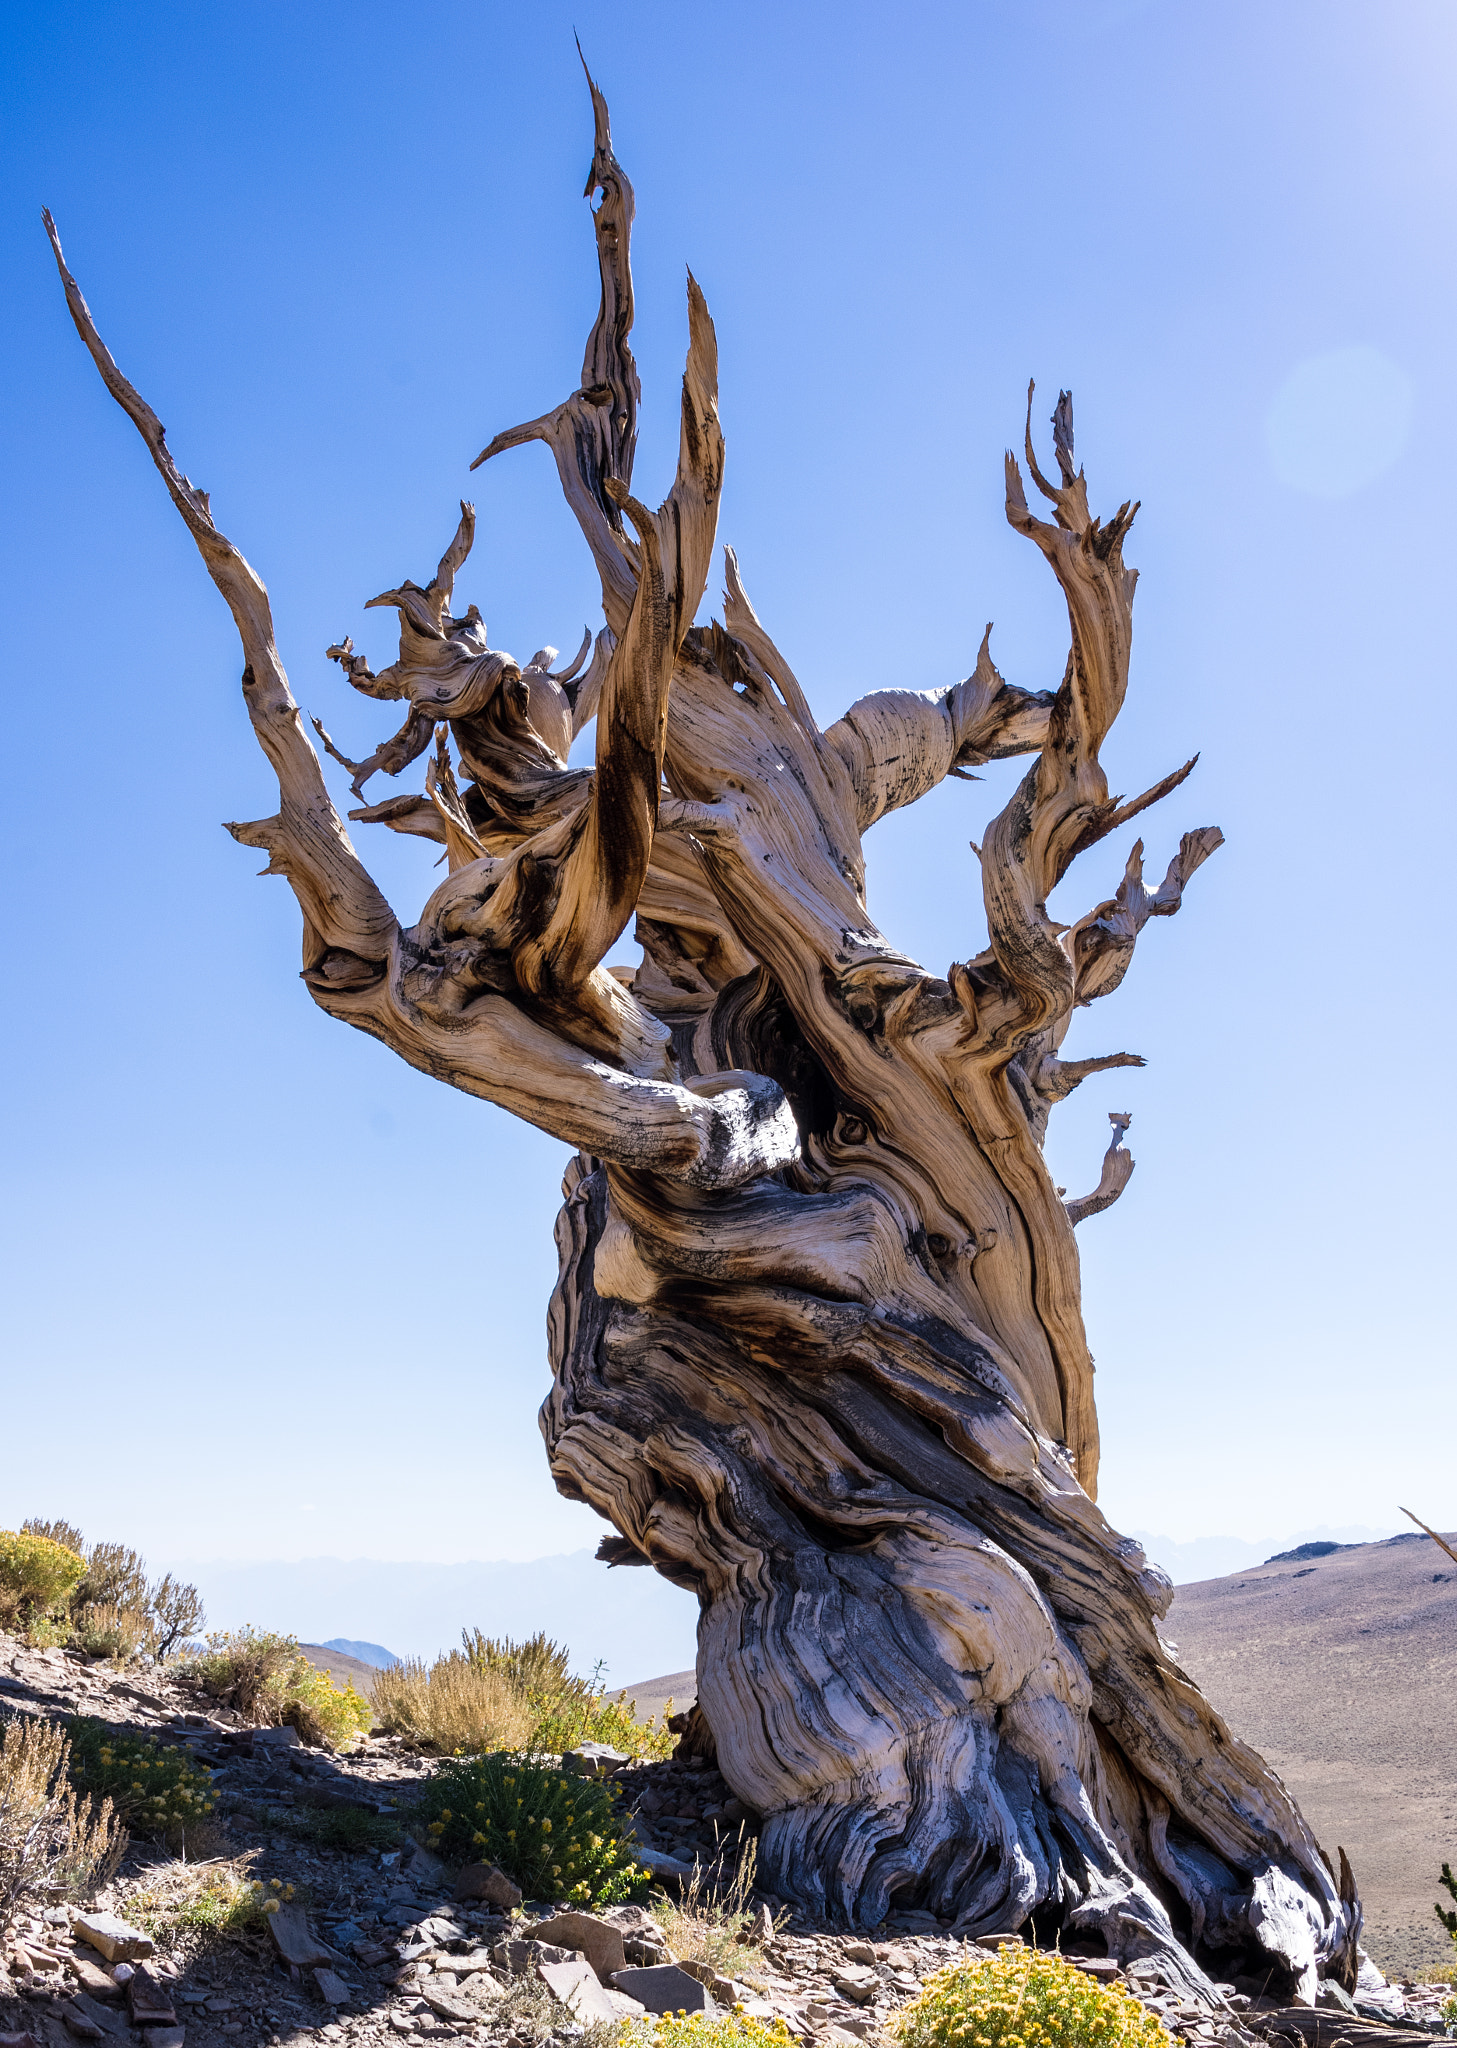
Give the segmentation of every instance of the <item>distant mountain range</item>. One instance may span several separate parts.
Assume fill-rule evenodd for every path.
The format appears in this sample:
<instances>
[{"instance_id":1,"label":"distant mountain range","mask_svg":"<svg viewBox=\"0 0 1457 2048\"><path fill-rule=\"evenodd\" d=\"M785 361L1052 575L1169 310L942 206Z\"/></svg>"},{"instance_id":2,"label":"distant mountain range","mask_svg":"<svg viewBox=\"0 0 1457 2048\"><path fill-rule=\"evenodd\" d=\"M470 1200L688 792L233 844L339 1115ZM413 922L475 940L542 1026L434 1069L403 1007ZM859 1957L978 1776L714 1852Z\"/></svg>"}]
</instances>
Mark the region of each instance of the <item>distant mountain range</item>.
<instances>
[{"instance_id":1,"label":"distant mountain range","mask_svg":"<svg viewBox=\"0 0 1457 2048\"><path fill-rule=\"evenodd\" d=\"M451 1564L327 1558L261 1562L158 1560L156 1564L199 1586L211 1630L256 1624L382 1667L397 1657L432 1657L459 1645L463 1628L520 1639L541 1630L570 1649L573 1670L587 1677L600 1662L609 1686L622 1686L642 1674L691 1667L696 1659L697 1602L649 1569L608 1567L586 1550L524 1562L484 1561Z\"/></svg>"},{"instance_id":2,"label":"distant mountain range","mask_svg":"<svg viewBox=\"0 0 1457 2048\"><path fill-rule=\"evenodd\" d=\"M1384 1528L1352 1525L1340 1527L1322 1526L1254 1540L1230 1536L1212 1536L1180 1542L1139 1528L1128 1532L1141 1544L1150 1560L1160 1566L1176 1584L1193 1583L1253 1568L1304 1543L1324 1541L1358 1545L1380 1541L1398 1532L1401 1526L1394 1523Z\"/></svg>"}]
</instances>

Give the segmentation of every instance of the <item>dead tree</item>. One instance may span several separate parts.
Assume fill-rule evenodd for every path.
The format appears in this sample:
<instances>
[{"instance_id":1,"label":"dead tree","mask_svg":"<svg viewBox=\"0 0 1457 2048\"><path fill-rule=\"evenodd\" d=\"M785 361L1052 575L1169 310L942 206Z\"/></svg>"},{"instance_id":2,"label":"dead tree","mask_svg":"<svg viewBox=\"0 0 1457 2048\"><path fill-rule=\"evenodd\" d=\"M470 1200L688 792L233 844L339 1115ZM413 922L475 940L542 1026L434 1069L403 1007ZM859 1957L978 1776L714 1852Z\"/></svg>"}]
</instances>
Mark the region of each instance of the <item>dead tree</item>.
<instances>
[{"instance_id":1,"label":"dead tree","mask_svg":"<svg viewBox=\"0 0 1457 2048\"><path fill-rule=\"evenodd\" d=\"M1339 1881L1276 1776L1225 1727L1158 1637L1170 1584L1096 1509L1098 1434L1073 1226L1117 1197L1132 1168L1119 1115L1096 1193L1065 1204L1041 1156L1048 1111L1091 1074L1138 1060L1058 1058L1073 1011L1117 989L1147 921L1172 914L1221 833L1189 832L1153 889L1135 841L1117 894L1065 927L1045 907L1075 858L1184 782L1191 761L1130 802L1111 795L1099 755L1127 688L1135 576L1122 557L1135 506L1093 516L1064 393L1053 416L1054 479L1033 454L1030 392L1025 465L1051 516L1030 509L1018 460L1005 458L1006 516L1042 554L1068 605L1072 649L1058 687L1032 692L1003 681L984 638L971 675L948 689L873 693L823 732L727 554L723 623L693 626L710 569L723 468L713 325L692 278L677 479L656 511L631 494L639 383L630 347L632 199L597 88L590 178L602 294L578 389L551 413L494 438L477 463L529 441L546 442L600 574L606 626L565 671L491 649L478 610L451 610L474 530L469 504L433 578L370 599L399 613L400 659L376 675L346 640L330 650L360 692L406 706L404 726L352 770L355 790L428 754L423 789L349 812L443 844L449 869L414 924L400 922L364 867L333 804L275 647L267 591L168 452L157 417L115 366L51 235L73 318L108 387L139 430L242 636L244 703L281 788L274 816L228 828L291 884L303 915L303 977L316 1003L442 1081L502 1106L578 1149L564 1182L549 1336L555 1383L540 1418L556 1486L612 1523L605 1561L652 1566L699 1599L699 1697L728 1783L762 1817L763 1882L841 1925L876 1926L890 1908L923 1908L973 1936L1026 1923L1166 1962L1188 1988L1253 1968L1309 1998L1318 1973L1353 1981L1360 1910L1345 1862ZM895 949L865 911L863 837L874 821L975 765L1013 756L1031 764L978 851L989 944L942 978ZM601 964L632 917L645 962L629 977ZM572 737L596 716L595 770L568 766Z\"/></svg>"}]
</instances>

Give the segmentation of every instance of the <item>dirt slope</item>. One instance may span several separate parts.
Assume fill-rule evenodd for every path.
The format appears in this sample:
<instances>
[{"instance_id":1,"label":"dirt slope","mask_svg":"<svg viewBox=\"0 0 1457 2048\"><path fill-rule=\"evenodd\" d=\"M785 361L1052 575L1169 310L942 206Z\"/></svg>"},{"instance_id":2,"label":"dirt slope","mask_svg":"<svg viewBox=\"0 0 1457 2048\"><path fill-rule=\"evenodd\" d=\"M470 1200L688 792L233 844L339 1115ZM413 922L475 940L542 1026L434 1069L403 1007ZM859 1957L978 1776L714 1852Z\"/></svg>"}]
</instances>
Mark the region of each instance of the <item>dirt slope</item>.
<instances>
[{"instance_id":1,"label":"dirt slope","mask_svg":"<svg viewBox=\"0 0 1457 2048\"><path fill-rule=\"evenodd\" d=\"M311 1664L328 1672L335 1683L342 1687L348 1682L367 1699L372 1699L372 1684L378 1673L378 1668L354 1656L320 1645L301 1642L298 1647Z\"/></svg>"},{"instance_id":2,"label":"dirt slope","mask_svg":"<svg viewBox=\"0 0 1457 2048\"><path fill-rule=\"evenodd\" d=\"M1330 1856L1343 1844L1351 1860L1367 1915L1365 1945L1382 1969L1452 1962L1452 1949L1432 1913L1441 1862L1457 1860L1457 1568L1430 1539L1415 1534L1303 1561L1278 1562L1224 1578L1179 1587L1164 1633L1179 1645L1179 1658L1241 1737L1260 1751L1285 1780Z\"/></svg>"}]
</instances>

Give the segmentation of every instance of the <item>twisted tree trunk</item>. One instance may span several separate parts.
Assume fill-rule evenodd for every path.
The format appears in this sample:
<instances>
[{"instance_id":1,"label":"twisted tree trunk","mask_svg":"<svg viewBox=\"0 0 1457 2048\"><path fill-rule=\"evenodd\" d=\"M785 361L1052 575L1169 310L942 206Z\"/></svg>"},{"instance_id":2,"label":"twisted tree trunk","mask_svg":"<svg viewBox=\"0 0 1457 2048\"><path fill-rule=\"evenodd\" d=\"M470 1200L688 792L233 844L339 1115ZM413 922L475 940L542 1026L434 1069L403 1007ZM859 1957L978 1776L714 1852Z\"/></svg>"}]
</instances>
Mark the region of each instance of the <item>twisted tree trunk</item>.
<instances>
[{"instance_id":1,"label":"twisted tree trunk","mask_svg":"<svg viewBox=\"0 0 1457 2048\"><path fill-rule=\"evenodd\" d=\"M639 382L629 347L631 195L594 85L601 304L578 389L554 413L496 438L477 461L532 439L546 441L601 574L606 627L564 672L489 649L478 612L449 609L474 530L470 506L433 579L376 597L400 613L401 659L377 676L346 641L330 650L363 693L407 702L404 728L358 764L354 789L435 749L423 790L350 812L444 844L450 871L413 926L401 926L364 869L331 802L275 649L266 592L167 452L159 423L106 353L48 222L74 320L110 389L137 425L240 628L245 703L281 785L277 816L230 829L291 881L303 912L305 981L318 1004L441 1079L504 1106L580 1148L564 1184L544 1431L556 1485L612 1522L606 1561L651 1565L700 1599L699 1696L733 1790L765 1816L760 1865L770 1886L846 1925L876 1925L891 1905L924 1907L973 1935L1035 1923L1101 1938L1118 1957L1158 1953L1185 1986L1256 1967L1309 1998L1319 1971L1352 1982L1360 1911L1272 1772L1228 1731L1158 1639L1170 1585L1094 1506L1099 1444L1073 1225L1115 1199L1132 1169L1119 1114L1097 1191L1065 1205L1041 1158L1048 1111L1091 1073L1136 1059L1059 1060L1072 1011L1118 987L1146 920L1171 914L1220 832L1190 832L1152 892L1135 842L1118 893L1066 929L1045 908L1075 856L1183 782L1192 761L1131 803L1110 796L1098 755L1127 687L1134 575L1122 562L1133 506L1103 524L1090 513L1065 393L1053 417L1058 482L1025 458L1052 517L1034 516L1009 454L1006 513L1045 556L1070 612L1072 650L1059 688L1030 694L1003 682L984 640L972 675L951 689L875 693L823 733L728 559L723 624L692 627L709 572L723 462L712 325L692 279L678 479L656 513L630 495ZM873 821L975 764L1020 753L1032 764L979 850L989 945L940 979L894 949L866 915L862 837ZM599 964L633 914L646 961L629 982ZM572 736L596 715L596 770L567 767Z\"/></svg>"}]
</instances>

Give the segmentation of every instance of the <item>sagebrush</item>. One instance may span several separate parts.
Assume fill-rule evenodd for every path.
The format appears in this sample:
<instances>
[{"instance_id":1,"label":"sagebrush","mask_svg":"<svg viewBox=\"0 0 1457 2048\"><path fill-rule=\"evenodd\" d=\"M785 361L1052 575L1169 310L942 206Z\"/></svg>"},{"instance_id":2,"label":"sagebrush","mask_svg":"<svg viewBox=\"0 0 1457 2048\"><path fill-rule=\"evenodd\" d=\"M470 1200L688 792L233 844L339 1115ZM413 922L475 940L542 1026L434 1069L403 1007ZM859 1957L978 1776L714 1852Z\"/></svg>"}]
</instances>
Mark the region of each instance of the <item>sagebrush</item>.
<instances>
[{"instance_id":1,"label":"sagebrush","mask_svg":"<svg viewBox=\"0 0 1457 2048\"><path fill-rule=\"evenodd\" d=\"M6 1720L0 1730L0 1941L20 1907L47 1903L57 1893L80 1900L109 1880L119 1863L128 1839L109 1799L82 1798L68 1778L69 1746L64 1731L48 1721L17 1716Z\"/></svg>"},{"instance_id":2,"label":"sagebrush","mask_svg":"<svg viewBox=\"0 0 1457 2048\"><path fill-rule=\"evenodd\" d=\"M429 1665L410 1659L377 1674L371 1689L380 1723L440 1754L518 1750L557 1756L585 1742L598 1742L632 1756L665 1757L675 1744L663 1717L639 1722L632 1703L608 1699L596 1676L586 1679L570 1675L568 1651L540 1633L522 1642L488 1637L480 1629L462 1631L462 1649L444 1654Z\"/></svg>"},{"instance_id":3,"label":"sagebrush","mask_svg":"<svg viewBox=\"0 0 1457 2048\"><path fill-rule=\"evenodd\" d=\"M205 1616L198 1589L166 1575L154 1585L149 1583L145 1561L132 1546L102 1541L88 1546L79 1528L62 1519L28 1518L18 1534L0 1531L0 1625L21 1627L30 1643L44 1647L62 1643L88 1656L124 1663L143 1653L164 1661L184 1640L202 1628ZM34 1575L48 1571L51 1580L44 1588ZM63 1565L54 1552L61 1551L71 1561Z\"/></svg>"}]
</instances>

